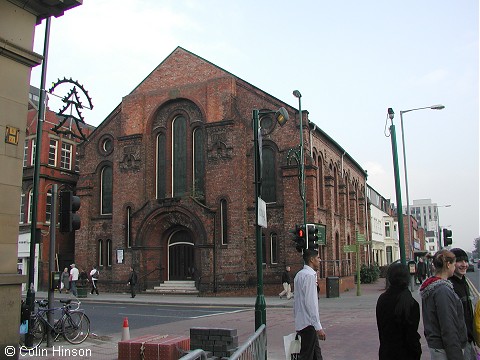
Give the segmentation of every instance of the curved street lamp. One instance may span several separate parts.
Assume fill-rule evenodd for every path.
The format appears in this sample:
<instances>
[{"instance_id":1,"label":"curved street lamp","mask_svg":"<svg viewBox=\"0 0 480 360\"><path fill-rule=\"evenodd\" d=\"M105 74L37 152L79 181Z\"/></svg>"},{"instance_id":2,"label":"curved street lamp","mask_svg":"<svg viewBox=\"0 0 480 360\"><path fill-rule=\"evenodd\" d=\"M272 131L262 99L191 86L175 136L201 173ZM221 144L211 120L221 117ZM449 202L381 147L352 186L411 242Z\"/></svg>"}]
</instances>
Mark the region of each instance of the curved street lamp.
<instances>
[{"instance_id":1,"label":"curved street lamp","mask_svg":"<svg viewBox=\"0 0 480 360\"><path fill-rule=\"evenodd\" d=\"M412 248L411 229L410 214L410 210L409 193L408 189L407 170L406 159L405 140L404 135L403 118L403 114L409 112L420 110L428 109L437 110L441 110L445 108L445 106L440 104L429 106L400 111L400 116L402 135L403 161L404 159L404 171L405 181L406 199L407 205L406 205L408 225L408 241L411 250ZM403 210L401 207L400 211L403 215Z\"/></svg>"}]
</instances>

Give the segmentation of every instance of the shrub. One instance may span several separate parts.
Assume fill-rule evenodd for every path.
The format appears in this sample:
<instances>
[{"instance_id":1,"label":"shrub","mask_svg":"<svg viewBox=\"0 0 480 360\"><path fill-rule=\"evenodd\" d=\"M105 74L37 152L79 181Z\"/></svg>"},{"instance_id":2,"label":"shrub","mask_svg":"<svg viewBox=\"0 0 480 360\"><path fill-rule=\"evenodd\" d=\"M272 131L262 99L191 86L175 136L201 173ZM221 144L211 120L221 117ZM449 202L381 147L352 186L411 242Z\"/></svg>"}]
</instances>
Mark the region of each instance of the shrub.
<instances>
[{"instance_id":1,"label":"shrub","mask_svg":"<svg viewBox=\"0 0 480 360\"><path fill-rule=\"evenodd\" d=\"M361 283L366 284L375 283L378 279L380 274L380 270L378 266L379 265L374 264L368 266L364 264L362 264L360 271L360 277Z\"/></svg>"}]
</instances>

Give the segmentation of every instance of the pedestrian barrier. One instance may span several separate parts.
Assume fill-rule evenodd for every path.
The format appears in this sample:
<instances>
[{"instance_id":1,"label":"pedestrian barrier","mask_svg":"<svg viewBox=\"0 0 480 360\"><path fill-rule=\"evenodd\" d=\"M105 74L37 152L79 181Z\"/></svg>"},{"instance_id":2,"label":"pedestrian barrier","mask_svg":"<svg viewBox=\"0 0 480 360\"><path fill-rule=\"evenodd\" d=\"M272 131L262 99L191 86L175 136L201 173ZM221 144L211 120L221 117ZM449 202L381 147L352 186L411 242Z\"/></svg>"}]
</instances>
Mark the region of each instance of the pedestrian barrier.
<instances>
[{"instance_id":1,"label":"pedestrian barrier","mask_svg":"<svg viewBox=\"0 0 480 360\"><path fill-rule=\"evenodd\" d=\"M179 360L199 360L197 359L203 360L207 360L207 356L205 352L201 349L197 349L191 351L187 354L180 358Z\"/></svg>"},{"instance_id":2,"label":"pedestrian barrier","mask_svg":"<svg viewBox=\"0 0 480 360\"><path fill-rule=\"evenodd\" d=\"M266 348L267 342L266 329L265 324L262 324L252 336L242 345L232 355L229 359L232 360L251 360L249 359L258 360L266 360Z\"/></svg>"},{"instance_id":3,"label":"pedestrian barrier","mask_svg":"<svg viewBox=\"0 0 480 360\"><path fill-rule=\"evenodd\" d=\"M128 321L128 317L125 317L124 319L122 332L122 336L121 341L128 340L130 340L129 326Z\"/></svg>"}]
</instances>

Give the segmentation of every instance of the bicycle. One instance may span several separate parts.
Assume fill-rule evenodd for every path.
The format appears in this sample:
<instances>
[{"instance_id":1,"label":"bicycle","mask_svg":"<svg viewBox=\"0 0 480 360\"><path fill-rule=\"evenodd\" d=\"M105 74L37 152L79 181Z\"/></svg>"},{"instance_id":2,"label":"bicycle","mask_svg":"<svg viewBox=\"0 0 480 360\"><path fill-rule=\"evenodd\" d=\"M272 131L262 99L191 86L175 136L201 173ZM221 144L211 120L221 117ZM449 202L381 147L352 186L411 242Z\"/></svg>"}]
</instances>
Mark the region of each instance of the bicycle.
<instances>
[{"instance_id":1,"label":"bicycle","mask_svg":"<svg viewBox=\"0 0 480 360\"><path fill-rule=\"evenodd\" d=\"M86 314L79 307L81 303L77 302L72 303L72 299L60 300L63 306L55 308L48 308L48 300L35 300L39 307L38 311L30 316L30 321L34 322L29 334L33 337L32 346L25 346L25 339L28 334L20 334L20 349L26 351L32 350L36 348L42 343L49 331L50 331L55 342L61 334L70 344L79 344L85 341L90 332L90 321ZM50 312L55 312L55 310L62 310L62 316L54 322L53 326L48 322L47 315ZM73 308L74 304L77 307Z\"/></svg>"}]
</instances>

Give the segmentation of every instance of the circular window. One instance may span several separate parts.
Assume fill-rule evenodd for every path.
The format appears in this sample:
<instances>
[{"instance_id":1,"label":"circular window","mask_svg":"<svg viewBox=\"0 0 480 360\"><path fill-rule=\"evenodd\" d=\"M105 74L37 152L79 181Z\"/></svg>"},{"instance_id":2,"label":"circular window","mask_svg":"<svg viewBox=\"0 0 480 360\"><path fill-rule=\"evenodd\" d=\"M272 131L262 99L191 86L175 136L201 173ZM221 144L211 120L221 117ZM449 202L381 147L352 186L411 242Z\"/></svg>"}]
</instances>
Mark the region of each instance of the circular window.
<instances>
[{"instance_id":1,"label":"circular window","mask_svg":"<svg viewBox=\"0 0 480 360\"><path fill-rule=\"evenodd\" d=\"M109 135L106 135L101 138L98 149L101 154L105 156L111 154L113 150L114 146L113 138Z\"/></svg>"}]
</instances>

